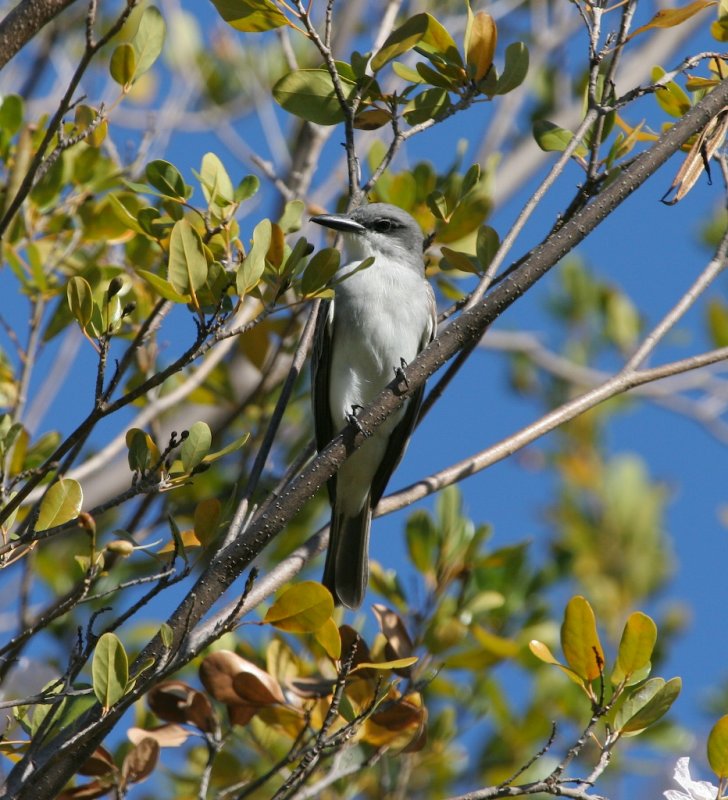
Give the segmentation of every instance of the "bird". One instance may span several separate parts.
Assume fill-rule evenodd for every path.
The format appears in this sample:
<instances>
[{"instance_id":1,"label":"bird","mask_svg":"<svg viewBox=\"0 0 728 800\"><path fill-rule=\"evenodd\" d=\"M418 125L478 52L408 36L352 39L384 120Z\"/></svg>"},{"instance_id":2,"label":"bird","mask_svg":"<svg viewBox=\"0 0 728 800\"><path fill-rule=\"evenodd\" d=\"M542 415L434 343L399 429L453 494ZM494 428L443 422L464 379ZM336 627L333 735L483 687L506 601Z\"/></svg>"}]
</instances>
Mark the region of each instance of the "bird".
<instances>
[{"instance_id":1,"label":"bird","mask_svg":"<svg viewBox=\"0 0 728 800\"><path fill-rule=\"evenodd\" d=\"M371 402L434 337L436 329L436 305L433 291L425 276L423 253L425 238L419 225L408 212L388 203L369 203L344 214L325 214L312 217L312 222L341 232L347 261L337 272L333 299L322 301L317 320L312 360L312 391L316 445L320 452L347 423L356 423L356 411ZM331 592L337 605L355 609L361 605L366 592L369 573L368 556L371 516L406 448L418 417L425 385L420 386L347 459L327 484L331 509L330 535L322 582ZM371 266L357 270L362 261L372 258Z\"/></svg>"}]
</instances>

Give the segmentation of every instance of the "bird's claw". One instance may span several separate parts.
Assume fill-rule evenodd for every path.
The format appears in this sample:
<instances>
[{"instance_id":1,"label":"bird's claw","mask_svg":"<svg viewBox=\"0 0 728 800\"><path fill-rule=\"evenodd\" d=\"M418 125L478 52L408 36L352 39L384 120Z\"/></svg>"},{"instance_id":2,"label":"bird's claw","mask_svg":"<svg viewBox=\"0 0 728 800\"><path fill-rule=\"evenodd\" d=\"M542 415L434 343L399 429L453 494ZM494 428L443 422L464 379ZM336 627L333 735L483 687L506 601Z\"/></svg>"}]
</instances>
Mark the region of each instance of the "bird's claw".
<instances>
[{"instance_id":1,"label":"bird's claw","mask_svg":"<svg viewBox=\"0 0 728 800\"><path fill-rule=\"evenodd\" d=\"M356 428L357 432L362 434L363 436L368 437L369 433L366 431L364 429L356 416L357 411L361 410L363 407L358 404L353 404L351 408L351 412L346 415L347 422Z\"/></svg>"},{"instance_id":2,"label":"bird's claw","mask_svg":"<svg viewBox=\"0 0 728 800\"><path fill-rule=\"evenodd\" d=\"M395 377L399 382L403 383L408 390L409 387L409 382L405 373L404 374L404 370L407 366L407 363L405 359L401 357L400 362L400 366L394 367L394 371Z\"/></svg>"}]
</instances>

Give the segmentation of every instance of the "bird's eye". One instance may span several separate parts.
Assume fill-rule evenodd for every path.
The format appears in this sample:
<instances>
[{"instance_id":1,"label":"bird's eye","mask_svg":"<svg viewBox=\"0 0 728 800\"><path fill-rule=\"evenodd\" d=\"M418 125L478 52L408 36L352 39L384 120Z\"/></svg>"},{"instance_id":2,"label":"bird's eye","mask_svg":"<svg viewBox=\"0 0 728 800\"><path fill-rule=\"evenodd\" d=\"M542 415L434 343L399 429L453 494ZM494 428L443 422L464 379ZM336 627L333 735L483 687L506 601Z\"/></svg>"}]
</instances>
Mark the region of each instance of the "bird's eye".
<instances>
[{"instance_id":1,"label":"bird's eye","mask_svg":"<svg viewBox=\"0 0 728 800\"><path fill-rule=\"evenodd\" d=\"M372 226L375 231L380 233L384 233L388 232L392 230L394 226L391 220L385 219L378 219Z\"/></svg>"}]
</instances>

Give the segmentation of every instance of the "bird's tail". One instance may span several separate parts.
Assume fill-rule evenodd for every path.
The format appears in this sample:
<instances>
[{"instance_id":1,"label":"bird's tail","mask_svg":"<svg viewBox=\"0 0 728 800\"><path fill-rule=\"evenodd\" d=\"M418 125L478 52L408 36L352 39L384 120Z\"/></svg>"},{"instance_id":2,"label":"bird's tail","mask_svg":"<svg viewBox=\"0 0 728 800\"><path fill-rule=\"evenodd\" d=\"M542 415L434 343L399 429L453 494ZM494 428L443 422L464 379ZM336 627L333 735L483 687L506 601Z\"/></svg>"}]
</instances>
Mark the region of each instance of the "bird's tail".
<instances>
[{"instance_id":1,"label":"bird's tail","mask_svg":"<svg viewBox=\"0 0 728 800\"><path fill-rule=\"evenodd\" d=\"M322 582L331 592L336 602L354 610L360 606L366 592L369 572L368 555L371 509L368 496L361 510L353 517L333 509L329 541Z\"/></svg>"}]
</instances>

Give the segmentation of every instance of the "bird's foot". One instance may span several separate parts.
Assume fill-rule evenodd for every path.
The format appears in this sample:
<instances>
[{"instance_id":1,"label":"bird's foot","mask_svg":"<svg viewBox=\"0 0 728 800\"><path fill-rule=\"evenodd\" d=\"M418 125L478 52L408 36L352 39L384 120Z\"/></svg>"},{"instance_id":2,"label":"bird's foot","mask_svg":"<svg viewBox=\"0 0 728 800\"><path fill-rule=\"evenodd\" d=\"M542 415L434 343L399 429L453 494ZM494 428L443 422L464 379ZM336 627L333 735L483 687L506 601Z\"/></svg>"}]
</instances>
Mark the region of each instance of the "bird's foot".
<instances>
[{"instance_id":1,"label":"bird's foot","mask_svg":"<svg viewBox=\"0 0 728 800\"><path fill-rule=\"evenodd\" d=\"M351 408L351 412L346 415L346 419L348 423L355 427L357 431L363 435L363 436L368 437L369 433L365 431L355 414L364 407L358 404L353 404Z\"/></svg>"},{"instance_id":2,"label":"bird's foot","mask_svg":"<svg viewBox=\"0 0 728 800\"><path fill-rule=\"evenodd\" d=\"M400 366L394 367L394 371L395 377L399 382L404 384L407 389L409 388L409 382L404 372L404 370L408 365L405 359L401 357L400 362Z\"/></svg>"}]
</instances>

